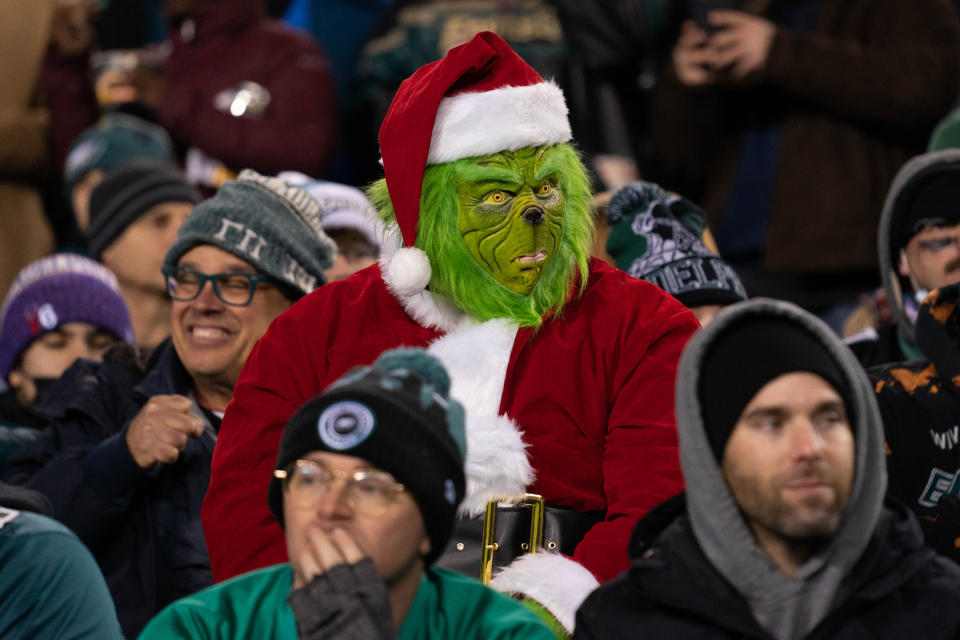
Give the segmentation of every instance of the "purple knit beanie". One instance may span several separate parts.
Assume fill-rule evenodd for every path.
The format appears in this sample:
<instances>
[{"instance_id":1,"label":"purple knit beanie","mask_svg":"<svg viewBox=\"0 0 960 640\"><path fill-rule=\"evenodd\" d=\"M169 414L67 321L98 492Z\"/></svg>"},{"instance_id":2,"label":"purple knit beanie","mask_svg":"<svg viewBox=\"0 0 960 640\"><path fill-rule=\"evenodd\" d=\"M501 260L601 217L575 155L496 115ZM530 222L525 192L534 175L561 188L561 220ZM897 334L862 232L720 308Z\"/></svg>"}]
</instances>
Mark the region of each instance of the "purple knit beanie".
<instances>
[{"instance_id":1,"label":"purple knit beanie","mask_svg":"<svg viewBox=\"0 0 960 640\"><path fill-rule=\"evenodd\" d=\"M49 256L29 264L18 274L0 308L0 389L4 387L8 376L22 352L37 338L63 324L74 322L84 322L108 331L121 341L133 343L134 337L128 310L120 294L115 276L99 263L76 254L62 253Z\"/></svg>"}]
</instances>

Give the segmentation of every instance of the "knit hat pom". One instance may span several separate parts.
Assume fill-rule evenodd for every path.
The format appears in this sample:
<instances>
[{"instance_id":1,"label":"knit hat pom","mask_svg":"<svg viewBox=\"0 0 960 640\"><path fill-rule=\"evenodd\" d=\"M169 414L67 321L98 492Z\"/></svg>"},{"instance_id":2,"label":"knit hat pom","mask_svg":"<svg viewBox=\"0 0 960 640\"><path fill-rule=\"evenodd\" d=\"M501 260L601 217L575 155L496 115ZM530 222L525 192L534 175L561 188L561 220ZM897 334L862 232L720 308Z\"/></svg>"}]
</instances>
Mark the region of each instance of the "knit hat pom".
<instances>
[{"instance_id":1,"label":"knit hat pom","mask_svg":"<svg viewBox=\"0 0 960 640\"><path fill-rule=\"evenodd\" d=\"M431 265L425 252L418 248L412 247L404 247L397 250L388 267L387 280L395 291L402 296L412 296L422 291L427 287L432 275Z\"/></svg>"},{"instance_id":2,"label":"knit hat pom","mask_svg":"<svg viewBox=\"0 0 960 640\"><path fill-rule=\"evenodd\" d=\"M375 362L374 366L384 371L391 372L399 370L409 370L417 374L426 382L433 385L443 395L449 395L450 383L449 376L438 359L426 353L423 349L407 348L398 348L383 352Z\"/></svg>"}]
</instances>

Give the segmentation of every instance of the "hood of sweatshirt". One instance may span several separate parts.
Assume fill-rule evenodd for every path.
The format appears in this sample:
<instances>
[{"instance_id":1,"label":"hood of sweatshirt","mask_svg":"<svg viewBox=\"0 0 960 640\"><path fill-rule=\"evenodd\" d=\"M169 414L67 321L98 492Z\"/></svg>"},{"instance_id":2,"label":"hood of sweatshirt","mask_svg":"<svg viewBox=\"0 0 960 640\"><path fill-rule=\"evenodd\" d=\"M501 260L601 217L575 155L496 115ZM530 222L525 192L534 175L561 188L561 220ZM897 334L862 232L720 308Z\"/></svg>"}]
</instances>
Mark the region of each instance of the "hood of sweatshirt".
<instances>
[{"instance_id":1,"label":"hood of sweatshirt","mask_svg":"<svg viewBox=\"0 0 960 640\"><path fill-rule=\"evenodd\" d=\"M756 620L777 639L801 638L830 612L839 585L862 554L879 520L886 483L882 425L871 384L855 357L826 324L791 303L759 298L726 308L708 325L695 334L684 350L679 367L676 388L676 413L682 469L686 484L687 508L693 532L709 561L747 601ZM855 439L855 473L849 505L831 542L819 550L790 578L780 573L766 553L757 544L730 491L708 441L698 394L699 377L705 353L726 328L752 315L760 317L780 317L794 322L821 341L840 367L848 383L849 395L845 398Z\"/></svg>"},{"instance_id":2,"label":"hood of sweatshirt","mask_svg":"<svg viewBox=\"0 0 960 640\"><path fill-rule=\"evenodd\" d=\"M960 165L960 149L945 149L916 156L902 166L894 178L888 191L879 223L877 245L882 282L894 317L901 335L911 343L915 343L915 329L916 309L927 292L915 292L907 279L899 275L898 266L901 247L898 235L900 221L908 208L913 196L913 187L926 177L948 165Z\"/></svg>"}]
</instances>

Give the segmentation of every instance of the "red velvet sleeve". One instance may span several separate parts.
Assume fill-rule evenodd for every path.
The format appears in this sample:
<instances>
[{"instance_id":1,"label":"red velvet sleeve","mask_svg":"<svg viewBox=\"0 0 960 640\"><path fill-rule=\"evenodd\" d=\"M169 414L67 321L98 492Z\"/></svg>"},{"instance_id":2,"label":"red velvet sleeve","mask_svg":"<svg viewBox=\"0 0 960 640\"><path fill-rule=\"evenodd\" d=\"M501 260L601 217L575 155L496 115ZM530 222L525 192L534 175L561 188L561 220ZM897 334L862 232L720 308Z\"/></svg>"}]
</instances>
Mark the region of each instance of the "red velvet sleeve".
<instances>
[{"instance_id":1,"label":"red velvet sleeve","mask_svg":"<svg viewBox=\"0 0 960 640\"><path fill-rule=\"evenodd\" d=\"M316 353L304 344L303 334L296 330L304 324L303 313L308 307L295 307L276 320L251 353L236 385L233 400L228 407L219 434L212 461L211 480L202 508L202 520L214 579L218 582L241 573L287 560L283 531L267 506L267 492L284 426L295 410L317 391L316 370L324 364L315 360Z\"/></svg>"},{"instance_id":2,"label":"red velvet sleeve","mask_svg":"<svg viewBox=\"0 0 960 640\"><path fill-rule=\"evenodd\" d=\"M638 519L658 504L683 490L683 481L680 469L674 410L674 391L676 371L682 349L698 325L692 313L665 295L656 309L646 309L644 315L664 318L646 331L641 325L647 322L640 318L618 335L622 337L614 387L614 400L610 412L602 459L603 489L607 503L607 518L592 528L577 547L573 557L602 581L610 579L629 567L627 548L630 535Z\"/></svg>"}]
</instances>

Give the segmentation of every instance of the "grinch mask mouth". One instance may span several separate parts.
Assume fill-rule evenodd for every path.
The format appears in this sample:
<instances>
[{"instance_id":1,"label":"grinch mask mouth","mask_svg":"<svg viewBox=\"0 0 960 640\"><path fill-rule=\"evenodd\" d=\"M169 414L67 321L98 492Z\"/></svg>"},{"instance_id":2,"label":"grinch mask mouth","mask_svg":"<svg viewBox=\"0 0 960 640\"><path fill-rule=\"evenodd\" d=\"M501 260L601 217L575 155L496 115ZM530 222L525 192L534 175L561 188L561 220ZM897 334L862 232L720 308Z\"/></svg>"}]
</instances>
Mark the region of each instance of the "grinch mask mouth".
<instances>
[{"instance_id":1,"label":"grinch mask mouth","mask_svg":"<svg viewBox=\"0 0 960 640\"><path fill-rule=\"evenodd\" d=\"M550 147L536 147L504 152L478 158L464 165L458 175L458 227L465 246L475 261L501 285L516 293L526 295L532 291L557 254L563 230L563 191L558 176L560 160Z\"/></svg>"}]
</instances>

